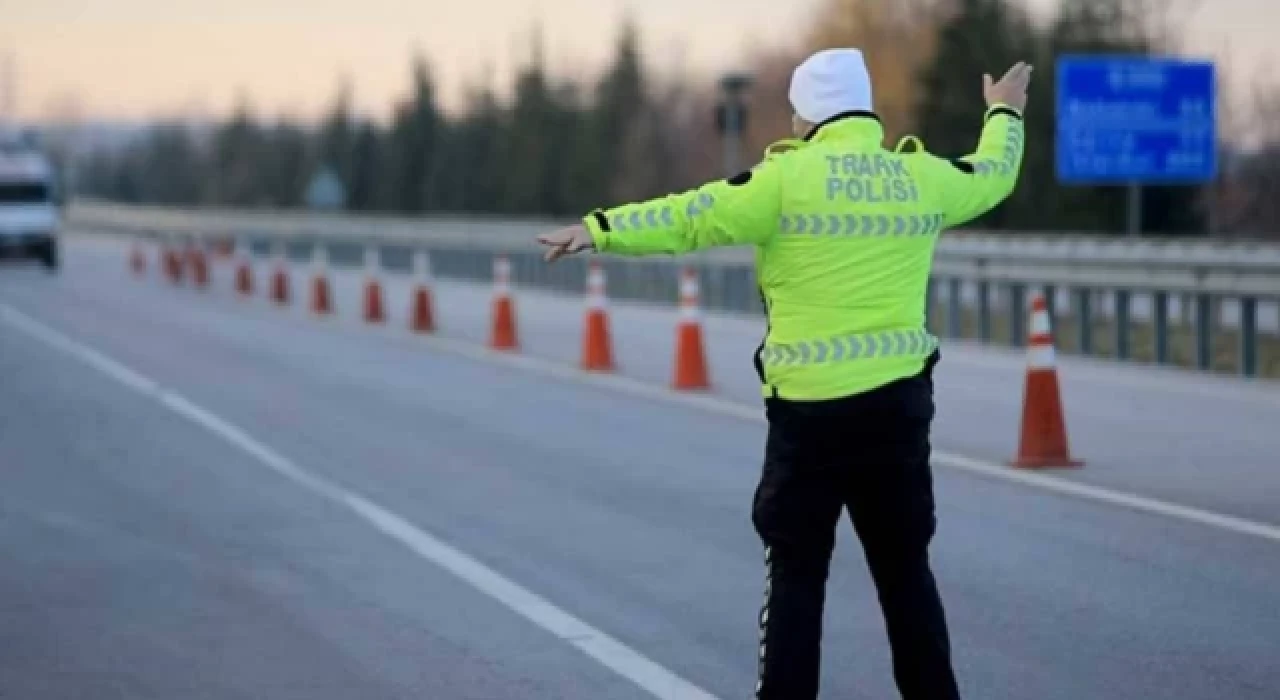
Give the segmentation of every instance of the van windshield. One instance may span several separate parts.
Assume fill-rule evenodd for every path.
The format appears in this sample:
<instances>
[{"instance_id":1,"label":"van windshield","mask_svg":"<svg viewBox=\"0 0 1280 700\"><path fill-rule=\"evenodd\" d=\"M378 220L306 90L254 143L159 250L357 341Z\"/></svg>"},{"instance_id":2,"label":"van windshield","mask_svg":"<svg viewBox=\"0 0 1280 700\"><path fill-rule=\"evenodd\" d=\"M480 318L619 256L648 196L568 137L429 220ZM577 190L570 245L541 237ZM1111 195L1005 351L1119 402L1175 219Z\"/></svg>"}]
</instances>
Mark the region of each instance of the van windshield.
<instances>
[{"instance_id":1,"label":"van windshield","mask_svg":"<svg viewBox=\"0 0 1280 700\"><path fill-rule=\"evenodd\" d=\"M35 203L43 203L49 201L49 187L43 183L0 183L0 204Z\"/></svg>"}]
</instances>

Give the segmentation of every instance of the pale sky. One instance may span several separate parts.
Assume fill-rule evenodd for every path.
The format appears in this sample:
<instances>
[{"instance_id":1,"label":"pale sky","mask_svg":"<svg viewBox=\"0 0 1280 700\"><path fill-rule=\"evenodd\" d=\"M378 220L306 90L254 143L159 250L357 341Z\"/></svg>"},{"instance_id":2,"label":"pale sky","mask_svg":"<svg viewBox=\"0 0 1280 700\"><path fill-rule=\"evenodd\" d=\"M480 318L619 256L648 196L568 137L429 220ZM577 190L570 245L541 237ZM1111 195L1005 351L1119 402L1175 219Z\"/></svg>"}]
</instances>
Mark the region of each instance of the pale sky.
<instances>
[{"instance_id":1,"label":"pale sky","mask_svg":"<svg viewBox=\"0 0 1280 700\"><path fill-rule=\"evenodd\" d=\"M458 94L461 83L480 76L488 64L500 86L525 52L527 29L540 20L552 69L560 74L592 76L609 54L620 19L629 11L638 19L654 69L702 76L732 65L749 45L794 43L805 30L805 18L821 0L285 0L0 0L0 53L11 51L19 78L15 98L19 118L65 117L72 112L88 118L129 118L224 113L243 89L261 114L312 117L331 101L340 73L351 76L359 110L383 116L392 101L406 92L409 57L417 46L431 59L447 97ZM1193 18L1191 48L1198 55L1230 60L1232 87L1242 87L1280 58L1270 39L1280 22L1280 0L1206 0ZM1042 7L1055 0L1031 0Z\"/></svg>"}]
</instances>

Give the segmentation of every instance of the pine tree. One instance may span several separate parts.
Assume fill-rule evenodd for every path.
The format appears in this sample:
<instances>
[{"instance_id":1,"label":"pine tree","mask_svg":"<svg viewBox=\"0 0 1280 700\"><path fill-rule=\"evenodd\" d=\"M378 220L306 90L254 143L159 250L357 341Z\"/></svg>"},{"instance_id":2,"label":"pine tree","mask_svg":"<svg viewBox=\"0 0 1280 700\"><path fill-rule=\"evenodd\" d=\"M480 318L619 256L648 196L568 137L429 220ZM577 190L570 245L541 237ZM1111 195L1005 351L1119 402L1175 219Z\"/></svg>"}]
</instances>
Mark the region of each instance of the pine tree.
<instances>
[{"instance_id":1,"label":"pine tree","mask_svg":"<svg viewBox=\"0 0 1280 700\"><path fill-rule=\"evenodd\" d=\"M506 122L503 110L486 76L484 83L470 88L465 114L454 127L449 160L455 194L456 208L471 212L497 211L502 207L505 182L505 168L502 149L506 141Z\"/></svg>"},{"instance_id":2,"label":"pine tree","mask_svg":"<svg viewBox=\"0 0 1280 700\"><path fill-rule=\"evenodd\" d=\"M257 174L264 149L262 134L252 115L247 97L241 96L230 121L218 128L212 138L210 163L206 190L204 197L207 203L223 206L252 206L260 200Z\"/></svg>"},{"instance_id":3,"label":"pine tree","mask_svg":"<svg viewBox=\"0 0 1280 700\"><path fill-rule=\"evenodd\" d=\"M161 123L151 129L141 149L139 163L136 170L138 192L134 195L143 201L173 206L189 205L198 201L200 186L199 173L203 166L202 159L185 126L179 123Z\"/></svg>"},{"instance_id":4,"label":"pine tree","mask_svg":"<svg viewBox=\"0 0 1280 700\"><path fill-rule=\"evenodd\" d=\"M371 123L363 122L355 130L351 152L351 160L348 172L348 209L366 212L377 209L378 183L382 173L383 160L380 158L381 138L377 128Z\"/></svg>"},{"instance_id":5,"label":"pine tree","mask_svg":"<svg viewBox=\"0 0 1280 700\"><path fill-rule=\"evenodd\" d=\"M597 87L591 127L595 149L591 171L600 174L599 190L593 193L598 206L617 204L631 199L628 195L638 189L626 181L628 166L635 165L634 159L627 159L628 144L633 143L635 133L643 119L643 113L646 103L646 88L639 43L639 32L633 21L627 21L620 32L611 64Z\"/></svg>"},{"instance_id":6,"label":"pine tree","mask_svg":"<svg viewBox=\"0 0 1280 700\"><path fill-rule=\"evenodd\" d=\"M340 179L347 190L351 190L354 178L353 164L356 135L352 117L352 89L350 81L344 80L340 85L338 93L318 135L318 145L314 170L318 172L325 169L332 170Z\"/></svg>"},{"instance_id":7,"label":"pine tree","mask_svg":"<svg viewBox=\"0 0 1280 700\"><path fill-rule=\"evenodd\" d=\"M503 150L505 179L502 194L503 210L517 214L546 213L554 203L559 155L548 137L555 124L557 107L553 97L546 72L540 34L535 30L532 52L528 63L520 69L516 78L513 102Z\"/></svg>"},{"instance_id":8,"label":"pine tree","mask_svg":"<svg viewBox=\"0 0 1280 700\"><path fill-rule=\"evenodd\" d=\"M262 164L257 169L257 195L255 204L277 208L294 208L302 205L306 187L314 171L310 154L311 145L309 135L302 127L282 121L271 129L264 132L264 152L260 158Z\"/></svg>"},{"instance_id":9,"label":"pine tree","mask_svg":"<svg viewBox=\"0 0 1280 700\"><path fill-rule=\"evenodd\" d=\"M425 58L418 56L414 59L412 73L413 77L411 97L397 107L385 151L389 167L385 205L394 210L406 213L421 213L435 206L432 197L436 177L440 174L439 161L440 139L443 123L436 101L434 81Z\"/></svg>"}]
</instances>

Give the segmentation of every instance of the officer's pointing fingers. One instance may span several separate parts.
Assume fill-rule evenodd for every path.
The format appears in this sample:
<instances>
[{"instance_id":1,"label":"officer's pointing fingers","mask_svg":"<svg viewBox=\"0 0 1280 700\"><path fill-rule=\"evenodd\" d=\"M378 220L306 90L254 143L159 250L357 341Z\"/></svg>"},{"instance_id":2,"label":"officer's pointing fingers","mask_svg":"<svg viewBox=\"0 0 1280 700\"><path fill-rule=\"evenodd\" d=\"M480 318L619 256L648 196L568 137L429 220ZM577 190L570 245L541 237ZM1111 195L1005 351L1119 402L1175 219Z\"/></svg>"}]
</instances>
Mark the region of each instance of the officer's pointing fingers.
<instances>
[{"instance_id":1,"label":"officer's pointing fingers","mask_svg":"<svg viewBox=\"0 0 1280 700\"><path fill-rule=\"evenodd\" d=\"M538 243L549 248L543 255L545 261L551 262L558 258L566 243L558 233L544 234L535 237Z\"/></svg>"},{"instance_id":2,"label":"officer's pointing fingers","mask_svg":"<svg viewBox=\"0 0 1280 700\"><path fill-rule=\"evenodd\" d=\"M568 243L552 246L545 254L543 259L547 262L554 262L564 256L568 251Z\"/></svg>"},{"instance_id":3,"label":"officer's pointing fingers","mask_svg":"<svg viewBox=\"0 0 1280 700\"><path fill-rule=\"evenodd\" d=\"M584 226L579 224L553 232L536 236L537 241L550 249L544 254L545 261L552 262L562 257L594 248L594 242L591 235Z\"/></svg>"}]
</instances>

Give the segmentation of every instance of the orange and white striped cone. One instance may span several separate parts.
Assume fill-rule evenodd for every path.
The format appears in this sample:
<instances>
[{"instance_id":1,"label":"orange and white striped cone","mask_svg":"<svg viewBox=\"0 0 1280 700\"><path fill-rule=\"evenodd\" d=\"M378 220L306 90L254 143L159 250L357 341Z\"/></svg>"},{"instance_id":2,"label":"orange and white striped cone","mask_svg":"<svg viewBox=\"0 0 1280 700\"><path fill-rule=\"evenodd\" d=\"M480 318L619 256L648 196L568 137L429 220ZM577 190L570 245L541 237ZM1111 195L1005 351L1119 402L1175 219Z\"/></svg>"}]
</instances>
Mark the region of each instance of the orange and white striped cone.
<instances>
[{"instance_id":1,"label":"orange and white striped cone","mask_svg":"<svg viewBox=\"0 0 1280 700\"><path fill-rule=\"evenodd\" d=\"M323 316L333 313L333 305L331 287L327 275L328 258L327 249L323 243L316 243L312 253L313 272L312 281L311 310L314 314Z\"/></svg>"},{"instance_id":2,"label":"orange and white striped cone","mask_svg":"<svg viewBox=\"0 0 1280 700\"><path fill-rule=\"evenodd\" d=\"M288 305L290 298L290 277L287 258L283 244L278 248L274 263L275 267L272 275L270 296L272 301L279 305Z\"/></svg>"},{"instance_id":3,"label":"orange and white striped cone","mask_svg":"<svg viewBox=\"0 0 1280 700\"><path fill-rule=\"evenodd\" d=\"M181 283L183 275L183 262L181 257L172 242L166 241L162 246L162 256L166 275L171 283L176 285Z\"/></svg>"},{"instance_id":4,"label":"orange and white striped cone","mask_svg":"<svg viewBox=\"0 0 1280 700\"><path fill-rule=\"evenodd\" d=\"M364 320L369 323L381 323L385 321L385 312L382 289L377 274L379 267L379 249L373 245L365 249L365 258L366 280L364 288Z\"/></svg>"},{"instance_id":5,"label":"orange and white striped cone","mask_svg":"<svg viewBox=\"0 0 1280 700\"><path fill-rule=\"evenodd\" d=\"M129 260L129 265L131 270L135 276L141 276L145 275L147 265L146 254L141 241L136 239L132 242Z\"/></svg>"},{"instance_id":6,"label":"orange and white striped cone","mask_svg":"<svg viewBox=\"0 0 1280 700\"><path fill-rule=\"evenodd\" d=\"M197 240L190 244L187 250L186 259L190 268L193 285L196 289L202 290L209 287L209 263L203 243Z\"/></svg>"},{"instance_id":7,"label":"orange and white striped cone","mask_svg":"<svg viewBox=\"0 0 1280 700\"><path fill-rule=\"evenodd\" d=\"M587 282L587 302L581 363L582 369L589 371L606 372L615 370L608 318L606 280L604 268L597 262L591 261L589 268Z\"/></svg>"},{"instance_id":8,"label":"orange and white striped cone","mask_svg":"<svg viewBox=\"0 0 1280 700\"><path fill-rule=\"evenodd\" d=\"M436 329L432 297L432 275L429 255L426 250L415 251L413 258L414 274L417 280L411 292L410 330L417 333L433 333Z\"/></svg>"},{"instance_id":9,"label":"orange and white striped cone","mask_svg":"<svg viewBox=\"0 0 1280 700\"><path fill-rule=\"evenodd\" d=\"M1055 352L1050 320L1044 295L1038 293L1033 296L1031 307L1029 347L1020 435L1017 457L1009 463L1014 467L1035 469L1083 466L1083 462L1070 457L1056 364Z\"/></svg>"},{"instance_id":10,"label":"orange and white striped cone","mask_svg":"<svg viewBox=\"0 0 1280 700\"><path fill-rule=\"evenodd\" d=\"M710 388L710 383L703 341L700 306L700 288L697 271L692 268L686 268L681 271L680 290L680 318L677 332L673 387L678 390L701 390Z\"/></svg>"},{"instance_id":11,"label":"orange and white striped cone","mask_svg":"<svg viewBox=\"0 0 1280 700\"><path fill-rule=\"evenodd\" d=\"M244 252L237 252L235 255L236 260L235 283L235 291L242 297L247 297L252 295L254 286L253 279L253 273L248 250Z\"/></svg>"},{"instance_id":12,"label":"orange and white striped cone","mask_svg":"<svg viewBox=\"0 0 1280 700\"><path fill-rule=\"evenodd\" d=\"M492 308L492 324L489 345L491 349L502 351L513 351L519 348L515 309L511 286L511 262L506 256L498 256L494 262L494 296Z\"/></svg>"}]
</instances>

